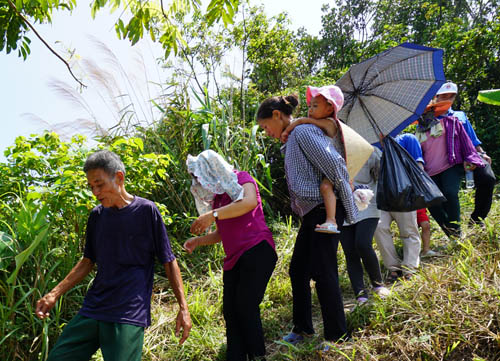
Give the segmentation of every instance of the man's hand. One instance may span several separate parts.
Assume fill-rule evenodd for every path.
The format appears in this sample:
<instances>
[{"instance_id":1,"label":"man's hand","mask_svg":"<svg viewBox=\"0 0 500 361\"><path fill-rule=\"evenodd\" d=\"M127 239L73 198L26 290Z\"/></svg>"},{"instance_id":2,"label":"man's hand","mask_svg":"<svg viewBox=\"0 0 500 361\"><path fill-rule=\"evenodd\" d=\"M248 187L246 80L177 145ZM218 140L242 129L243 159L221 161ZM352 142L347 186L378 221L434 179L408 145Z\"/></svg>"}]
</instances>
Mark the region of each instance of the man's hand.
<instances>
[{"instance_id":1,"label":"man's hand","mask_svg":"<svg viewBox=\"0 0 500 361\"><path fill-rule=\"evenodd\" d=\"M180 308L176 320L176 336L179 338L181 327L183 331L182 336L179 342L180 345L188 338L190 330L192 326L188 306L186 299L184 295L184 289L181 276L179 267L175 259L172 261L164 264L165 272L178 303Z\"/></svg>"},{"instance_id":2,"label":"man's hand","mask_svg":"<svg viewBox=\"0 0 500 361\"><path fill-rule=\"evenodd\" d=\"M41 319L49 317L49 313L59 298L81 281L90 273L93 268L94 264L89 258L83 257L72 269L64 279L48 293L37 302L35 311L35 315Z\"/></svg>"},{"instance_id":3,"label":"man's hand","mask_svg":"<svg viewBox=\"0 0 500 361\"><path fill-rule=\"evenodd\" d=\"M181 327L183 331L181 339L179 340L179 344L183 344L185 340L189 337L190 330L192 327L192 323L190 317L189 311L186 309L180 309L177 316L176 321L176 332L175 334L177 338L178 336L179 338Z\"/></svg>"},{"instance_id":4,"label":"man's hand","mask_svg":"<svg viewBox=\"0 0 500 361\"><path fill-rule=\"evenodd\" d=\"M50 293L48 293L43 297L39 300L37 301L35 313L38 318L43 319L44 319L50 316L50 311L54 306L57 300L57 298Z\"/></svg>"}]
</instances>

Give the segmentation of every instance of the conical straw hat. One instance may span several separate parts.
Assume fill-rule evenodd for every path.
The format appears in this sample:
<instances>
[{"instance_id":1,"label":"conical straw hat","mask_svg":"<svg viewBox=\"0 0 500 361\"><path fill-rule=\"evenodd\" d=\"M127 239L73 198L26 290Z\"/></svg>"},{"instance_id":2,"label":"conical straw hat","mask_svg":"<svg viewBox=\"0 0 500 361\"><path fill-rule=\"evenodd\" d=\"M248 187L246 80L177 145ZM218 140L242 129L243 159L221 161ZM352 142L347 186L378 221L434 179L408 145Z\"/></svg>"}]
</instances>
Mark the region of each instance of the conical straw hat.
<instances>
[{"instance_id":1,"label":"conical straw hat","mask_svg":"<svg viewBox=\"0 0 500 361\"><path fill-rule=\"evenodd\" d=\"M365 139L350 127L341 121L336 120L338 130L340 130L339 135L341 141L344 147L344 153L343 155L346 162L349 177L352 181L354 178L366 162L374 150L373 146L368 143Z\"/></svg>"}]
</instances>

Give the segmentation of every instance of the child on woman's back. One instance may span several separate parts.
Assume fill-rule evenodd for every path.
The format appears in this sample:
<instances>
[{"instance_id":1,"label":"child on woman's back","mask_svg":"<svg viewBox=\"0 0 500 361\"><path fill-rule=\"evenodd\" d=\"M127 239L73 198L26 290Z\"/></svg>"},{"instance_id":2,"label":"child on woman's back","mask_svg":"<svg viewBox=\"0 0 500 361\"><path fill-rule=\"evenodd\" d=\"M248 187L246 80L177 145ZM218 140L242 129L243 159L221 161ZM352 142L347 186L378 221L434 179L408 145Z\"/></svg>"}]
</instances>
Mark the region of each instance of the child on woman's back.
<instances>
[{"instance_id":1,"label":"child on woman's back","mask_svg":"<svg viewBox=\"0 0 500 361\"><path fill-rule=\"evenodd\" d=\"M306 99L308 107L308 118L300 118L294 121L285 129L281 135L281 141L286 142L290 133L297 125L304 124L313 124L322 129L329 137L334 138L337 134L337 114L343 105L344 99L342 92L339 87L333 85L318 88L314 87L307 87L306 95ZM320 191L324 200L327 218L323 224L317 225L315 231L325 233L340 233L335 217L336 215L336 203L337 199L334 190L333 184L325 176L320 186ZM343 153L336 149L341 154Z\"/></svg>"}]
</instances>

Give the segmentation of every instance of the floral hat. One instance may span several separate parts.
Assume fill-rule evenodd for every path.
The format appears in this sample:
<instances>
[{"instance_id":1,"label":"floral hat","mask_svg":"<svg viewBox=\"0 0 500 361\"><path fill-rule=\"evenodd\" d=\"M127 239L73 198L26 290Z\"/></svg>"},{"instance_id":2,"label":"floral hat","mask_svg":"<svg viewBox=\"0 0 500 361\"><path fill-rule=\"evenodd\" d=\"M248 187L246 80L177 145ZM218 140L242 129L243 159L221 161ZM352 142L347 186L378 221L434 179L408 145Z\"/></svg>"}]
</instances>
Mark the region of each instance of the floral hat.
<instances>
[{"instance_id":1,"label":"floral hat","mask_svg":"<svg viewBox=\"0 0 500 361\"><path fill-rule=\"evenodd\" d=\"M243 198L243 188L238 182L237 174L233 171L233 167L220 155L212 150L205 150L197 156L188 155L186 163L189 172L194 176L192 181L191 192L195 199L197 209L200 214L206 213L212 209L212 204L215 194L220 194L227 193L234 202Z\"/></svg>"}]
</instances>

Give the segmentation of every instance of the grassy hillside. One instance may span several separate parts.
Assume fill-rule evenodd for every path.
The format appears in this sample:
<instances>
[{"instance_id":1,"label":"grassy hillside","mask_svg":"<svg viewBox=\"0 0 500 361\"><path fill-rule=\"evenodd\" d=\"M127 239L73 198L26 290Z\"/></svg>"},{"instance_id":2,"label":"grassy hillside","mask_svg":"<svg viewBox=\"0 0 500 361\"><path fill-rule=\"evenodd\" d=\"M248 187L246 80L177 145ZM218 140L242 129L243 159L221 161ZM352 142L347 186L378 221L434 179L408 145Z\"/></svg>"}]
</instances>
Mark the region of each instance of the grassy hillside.
<instances>
[{"instance_id":1,"label":"grassy hillside","mask_svg":"<svg viewBox=\"0 0 500 361\"><path fill-rule=\"evenodd\" d=\"M391 296L383 300L374 297L366 306L354 307L353 296L345 268L342 250L339 250L340 276L348 323L353 332L352 339L323 354L317 353L316 348L321 340L319 335L296 347L284 344L281 339L292 327L291 288L287 271L297 230L287 219L280 219L271 225L277 244L279 260L261 306L263 323L267 340L268 360L500 360L500 203L496 200L484 228L464 226L464 235L457 243L450 243L436 225L432 224L432 246L442 246L445 256L424 261L418 274L409 281L399 282L393 286ZM222 263L223 253L221 247L212 247L193 256L180 256L194 326L190 337L182 347L177 346L173 328L177 308L173 296L166 287L165 279L157 278L153 310L153 326L147 330L144 351L144 360L224 360L225 334L222 313ZM471 193L461 194L464 219L471 213ZM317 299L314 297L314 313L317 335L322 334L321 319Z\"/></svg>"}]
</instances>

